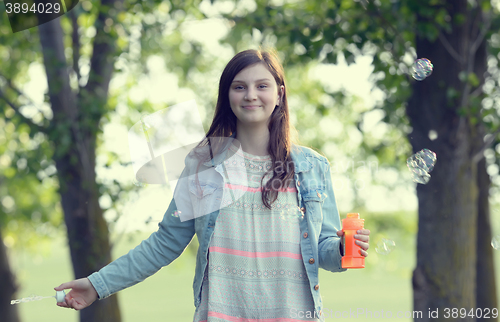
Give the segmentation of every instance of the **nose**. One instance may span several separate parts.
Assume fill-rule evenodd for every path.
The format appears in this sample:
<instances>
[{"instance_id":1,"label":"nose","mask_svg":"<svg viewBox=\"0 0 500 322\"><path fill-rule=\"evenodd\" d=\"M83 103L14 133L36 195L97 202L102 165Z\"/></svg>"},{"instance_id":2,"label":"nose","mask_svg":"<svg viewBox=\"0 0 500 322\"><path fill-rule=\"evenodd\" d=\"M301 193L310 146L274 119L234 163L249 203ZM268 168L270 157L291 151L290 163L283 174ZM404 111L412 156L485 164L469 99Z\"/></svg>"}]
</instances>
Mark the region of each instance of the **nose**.
<instances>
[{"instance_id":1,"label":"nose","mask_svg":"<svg viewBox=\"0 0 500 322\"><path fill-rule=\"evenodd\" d=\"M247 100L251 101L252 100L256 99L256 91L252 88L250 87L247 92L246 99Z\"/></svg>"}]
</instances>

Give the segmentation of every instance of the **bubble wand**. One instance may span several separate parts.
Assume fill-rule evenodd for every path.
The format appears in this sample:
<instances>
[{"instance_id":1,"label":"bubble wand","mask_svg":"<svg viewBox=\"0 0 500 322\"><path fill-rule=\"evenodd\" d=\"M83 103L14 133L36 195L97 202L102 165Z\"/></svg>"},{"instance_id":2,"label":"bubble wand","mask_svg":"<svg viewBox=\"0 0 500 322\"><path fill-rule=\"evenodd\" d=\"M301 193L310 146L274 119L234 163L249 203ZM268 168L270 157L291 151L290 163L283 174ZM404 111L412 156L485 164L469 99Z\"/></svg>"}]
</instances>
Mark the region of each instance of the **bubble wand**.
<instances>
[{"instance_id":1,"label":"bubble wand","mask_svg":"<svg viewBox=\"0 0 500 322\"><path fill-rule=\"evenodd\" d=\"M64 291L56 291L56 295L54 296L39 296L33 295L28 297L15 300L12 300L10 304L13 305L21 303L36 301L48 298L55 298L58 303L64 302L65 296L66 295Z\"/></svg>"}]
</instances>

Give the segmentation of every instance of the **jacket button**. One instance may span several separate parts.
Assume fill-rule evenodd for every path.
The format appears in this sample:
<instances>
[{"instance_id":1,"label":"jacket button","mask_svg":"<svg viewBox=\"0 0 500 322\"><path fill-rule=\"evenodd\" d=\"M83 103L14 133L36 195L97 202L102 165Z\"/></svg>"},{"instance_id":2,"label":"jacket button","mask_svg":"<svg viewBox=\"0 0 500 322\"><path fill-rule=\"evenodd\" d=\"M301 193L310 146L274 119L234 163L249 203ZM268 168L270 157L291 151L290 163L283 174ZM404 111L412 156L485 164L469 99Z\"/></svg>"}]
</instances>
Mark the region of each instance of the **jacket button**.
<instances>
[{"instance_id":1,"label":"jacket button","mask_svg":"<svg viewBox=\"0 0 500 322\"><path fill-rule=\"evenodd\" d=\"M297 185L300 186L300 181L297 181Z\"/></svg>"},{"instance_id":2,"label":"jacket button","mask_svg":"<svg viewBox=\"0 0 500 322\"><path fill-rule=\"evenodd\" d=\"M307 238L308 237L308 233L306 231L303 235L304 238Z\"/></svg>"},{"instance_id":3,"label":"jacket button","mask_svg":"<svg viewBox=\"0 0 500 322\"><path fill-rule=\"evenodd\" d=\"M309 261L310 264L314 264L315 262L314 258L310 258Z\"/></svg>"},{"instance_id":4,"label":"jacket button","mask_svg":"<svg viewBox=\"0 0 500 322\"><path fill-rule=\"evenodd\" d=\"M320 199L321 197L321 196L319 192L317 192L317 195Z\"/></svg>"},{"instance_id":5,"label":"jacket button","mask_svg":"<svg viewBox=\"0 0 500 322\"><path fill-rule=\"evenodd\" d=\"M301 207L303 208L300 208L301 212L305 212L306 211L305 207Z\"/></svg>"},{"instance_id":6,"label":"jacket button","mask_svg":"<svg viewBox=\"0 0 500 322\"><path fill-rule=\"evenodd\" d=\"M314 289L317 291L317 290L319 290L319 285L318 284L314 286ZM320 311L321 312L321 311ZM320 314L321 314L321 313Z\"/></svg>"}]
</instances>

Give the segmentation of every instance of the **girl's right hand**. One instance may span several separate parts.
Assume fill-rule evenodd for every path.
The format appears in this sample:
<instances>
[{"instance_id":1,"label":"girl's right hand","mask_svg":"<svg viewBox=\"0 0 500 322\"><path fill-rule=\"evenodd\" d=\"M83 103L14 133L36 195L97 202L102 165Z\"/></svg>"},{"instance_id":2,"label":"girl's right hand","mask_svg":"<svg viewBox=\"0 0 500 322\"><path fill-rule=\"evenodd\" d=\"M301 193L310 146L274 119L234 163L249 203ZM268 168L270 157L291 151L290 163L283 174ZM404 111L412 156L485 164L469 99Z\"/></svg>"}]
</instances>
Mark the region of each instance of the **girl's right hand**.
<instances>
[{"instance_id":1,"label":"girl's right hand","mask_svg":"<svg viewBox=\"0 0 500 322\"><path fill-rule=\"evenodd\" d=\"M97 293L90 281L86 278L81 278L70 282L64 283L59 286L54 288L54 290L59 291L66 289L71 289L71 291L66 294L64 302L57 303L57 305L61 307L72 308L76 310L80 310L85 308L91 305L98 297Z\"/></svg>"}]
</instances>

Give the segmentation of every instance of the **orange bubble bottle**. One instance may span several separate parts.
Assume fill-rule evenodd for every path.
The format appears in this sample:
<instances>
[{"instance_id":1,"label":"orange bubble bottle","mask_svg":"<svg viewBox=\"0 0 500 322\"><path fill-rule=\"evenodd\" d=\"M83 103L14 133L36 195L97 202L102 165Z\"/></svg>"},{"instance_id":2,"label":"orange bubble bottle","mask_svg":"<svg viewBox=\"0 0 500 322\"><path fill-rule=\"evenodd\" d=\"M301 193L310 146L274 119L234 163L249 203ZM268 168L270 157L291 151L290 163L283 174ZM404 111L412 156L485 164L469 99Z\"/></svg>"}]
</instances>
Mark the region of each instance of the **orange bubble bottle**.
<instances>
[{"instance_id":1,"label":"orange bubble bottle","mask_svg":"<svg viewBox=\"0 0 500 322\"><path fill-rule=\"evenodd\" d=\"M342 220L342 230L344 233L344 255L342 258L342 268L364 268L365 264L364 262L365 258L360 253L360 246L356 245L355 242L354 236L357 230L364 228L364 219L360 219L359 213L348 213L346 218Z\"/></svg>"}]
</instances>

